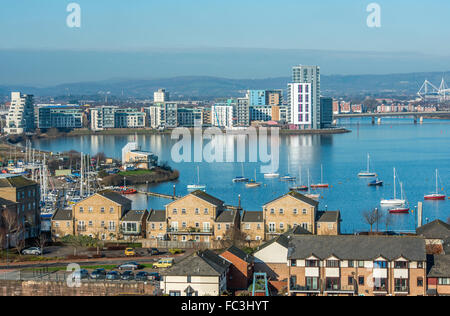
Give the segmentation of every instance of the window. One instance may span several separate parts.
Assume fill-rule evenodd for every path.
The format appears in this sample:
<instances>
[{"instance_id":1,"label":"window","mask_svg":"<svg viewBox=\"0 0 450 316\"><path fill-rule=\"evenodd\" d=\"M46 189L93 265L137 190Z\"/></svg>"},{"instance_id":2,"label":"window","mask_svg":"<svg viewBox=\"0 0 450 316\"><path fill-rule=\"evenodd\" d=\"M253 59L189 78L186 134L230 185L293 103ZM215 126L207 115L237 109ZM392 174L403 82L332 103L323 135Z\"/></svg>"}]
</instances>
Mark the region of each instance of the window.
<instances>
[{"instance_id":1,"label":"window","mask_svg":"<svg viewBox=\"0 0 450 316\"><path fill-rule=\"evenodd\" d=\"M297 265L297 260L291 260L291 265L292 267L296 267Z\"/></svg>"},{"instance_id":2,"label":"window","mask_svg":"<svg viewBox=\"0 0 450 316\"><path fill-rule=\"evenodd\" d=\"M358 279L358 284L360 285L364 285L364 276L359 276Z\"/></svg>"},{"instance_id":3,"label":"window","mask_svg":"<svg viewBox=\"0 0 450 316\"><path fill-rule=\"evenodd\" d=\"M279 226L282 231L284 228L284 223L280 223Z\"/></svg>"},{"instance_id":4,"label":"window","mask_svg":"<svg viewBox=\"0 0 450 316\"><path fill-rule=\"evenodd\" d=\"M66 227L70 227L71 226L71 222L66 222Z\"/></svg>"},{"instance_id":5,"label":"window","mask_svg":"<svg viewBox=\"0 0 450 316\"><path fill-rule=\"evenodd\" d=\"M417 287L423 287L423 278L422 277L418 277L417 280Z\"/></svg>"},{"instance_id":6,"label":"window","mask_svg":"<svg viewBox=\"0 0 450 316\"><path fill-rule=\"evenodd\" d=\"M353 268L354 266L354 261L353 260L349 260L348 262L348 266L349 268Z\"/></svg>"},{"instance_id":7,"label":"window","mask_svg":"<svg viewBox=\"0 0 450 316\"><path fill-rule=\"evenodd\" d=\"M326 267L329 268L337 268L341 265L340 264L338 260L327 260L326 263Z\"/></svg>"},{"instance_id":8,"label":"window","mask_svg":"<svg viewBox=\"0 0 450 316\"><path fill-rule=\"evenodd\" d=\"M109 231L114 231L116 230L116 226L114 221L110 221L109 224Z\"/></svg>"},{"instance_id":9,"label":"window","mask_svg":"<svg viewBox=\"0 0 450 316\"><path fill-rule=\"evenodd\" d=\"M394 264L394 268L397 269L407 269L408 267L408 262L404 261L396 261Z\"/></svg>"},{"instance_id":10,"label":"window","mask_svg":"<svg viewBox=\"0 0 450 316\"><path fill-rule=\"evenodd\" d=\"M186 209L182 209L182 214L186 214Z\"/></svg>"},{"instance_id":11,"label":"window","mask_svg":"<svg viewBox=\"0 0 450 316\"><path fill-rule=\"evenodd\" d=\"M276 224L274 223L269 223L269 233L274 233L276 230Z\"/></svg>"},{"instance_id":12,"label":"window","mask_svg":"<svg viewBox=\"0 0 450 316\"><path fill-rule=\"evenodd\" d=\"M200 214L200 212L198 208L195 209L195 214L198 215Z\"/></svg>"},{"instance_id":13,"label":"window","mask_svg":"<svg viewBox=\"0 0 450 316\"><path fill-rule=\"evenodd\" d=\"M421 260L420 262L417 262L417 268L422 269L424 268L424 264Z\"/></svg>"},{"instance_id":14,"label":"window","mask_svg":"<svg viewBox=\"0 0 450 316\"><path fill-rule=\"evenodd\" d=\"M297 215L298 214L298 210L296 209L294 209L293 212L294 215Z\"/></svg>"},{"instance_id":15,"label":"window","mask_svg":"<svg viewBox=\"0 0 450 316\"><path fill-rule=\"evenodd\" d=\"M270 212L270 214L275 214L275 209L271 209Z\"/></svg>"},{"instance_id":16,"label":"window","mask_svg":"<svg viewBox=\"0 0 450 316\"><path fill-rule=\"evenodd\" d=\"M177 209L173 209L173 214L177 214Z\"/></svg>"},{"instance_id":17,"label":"window","mask_svg":"<svg viewBox=\"0 0 450 316\"><path fill-rule=\"evenodd\" d=\"M186 222L182 222L182 228L186 228L187 226Z\"/></svg>"},{"instance_id":18,"label":"window","mask_svg":"<svg viewBox=\"0 0 450 316\"><path fill-rule=\"evenodd\" d=\"M59 226L59 222L55 222L55 225L54 225L57 229Z\"/></svg>"},{"instance_id":19,"label":"window","mask_svg":"<svg viewBox=\"0 0 450 316\"><path fill-rule=\"evenodd\" d=\"M353 277L352 276L348 276L348 285L353 285Z\"/></svg>"},{"instance_id":20,"label":"window","mask_svg":"<svg viewBox=\"0 0 450 316\"><path fill-rule=\"evenodd\" d=\"M333 226L335 226L331 223L332 224L328 224L328 229L331 229L329 230L333 229Z\"/></svg>"},{"instance_id":21,"label":"window","mask_svg":"<svg viewBox=\"0 0 450 316\"><path fill-rule=\"evenodd\" d=\"M114 207L110 207L110 214L113 214L114 212Z\"/></svg>"},{"instance_id":22,"label":"window","mask_svg":"<svg viewBox=\"0 0 450 316\"><path fill-rule=\"evenodd\" d=\"M364 268L365 264L364 266L364 261L358 261L358 267L360 268Z\"/></svg>"},{"instance_id":23,"label":"window","mask_svg":"<svg viewBox=\"0 0 450 316\"><path fill-rule=\"evenodd\" d=\"M163 229L163 225L164 224L160 223L159 228L161 231Z\"/></svg>"},{"instance_id":24,"label":"window","mask_svg":"<svg viewBox=\"0 0 450 316\"><path fill-rule=\"evenodd\" d=\"M308 267L318 267L319 265L319 261L317 260L306 260L305 264L307 268Z\"/></svg>"},{"instance_id":25,"label":"window","mask_svg":"<svg viewBox=\"0 0 450 316\"><path fill-rule=\"evenodd\" d=\"M154 230L155 230L155 225L153 222L151 225L151 229Z\"/></svg>"},{"instance_id":26,"label":"window","mask_svg":"<svg viewBox=\"0 0 450 316\"><path fill-rule=\"evenodd\" d=\"M226 230L229 230L230 228L230 224L226 224Z\"/></svg>"},{"instance_id":27,"label":"window","mask_svg":"<svg viewBox=\"0 0 450 316\"><path fill-rule=\"evenodd\" d=\"M439 278L438 281L438 285L450 285L450 278Z\"/></svg>"},{"instance_id":28,"label":"window","mask_svg":"<svg viewBox=\"0 0 450 316\"><path fill-rule=\"evenodd\" d=\"M196 228L200 228L200 223L196 222L195 225Z\"/></svg>"},{"instance_id":29,"label":"window","mask_svg":"<svg viewBox=\"0 0 450 316\"><path fill-rule=\"evenodd\" d=\"M192 281L191 280L191 276L187 276L187 283L191 283Z\"/></svg>"},{"instance_id":30,"label":"window","mask_svg":"<svg viewBox=\"0 0 450 316\"><path fill-rule=\"evenodd\" d=\"M284 210L282 209L280 209L279 212L280 214L284 214Z\"/></svg>"},{"instance_id":31,"label":"window","mask_svg":"<svg viewBox=\"0 0 450 316\"><path fill-rule=\"evenodd\" d=\"M250 230L251 229L251 225L250 224L246 224L245 226L245 230Z\"/></svg>"},{"instance_id":32,"label":"window","mask_svg":"<svg viewBox=\"0 0 450 316\"><path fill-rule=\"evenodd\" d=\"M220 230L221 228L221 224L217 224L217 229Z\"/></svg>"},{"instance_id":33,"label":"window","mask_svg":"<svg viewBox=\"0 0 450 316\"><path fill-rule=\"evenodd\" d=\"M257 230L260 230L261 228L261 224L257 224Z\"/></svg>"},{"instance_id":34,"label":"window","mask_svg":"<svg viewBox=\"0 0 450 316\"><path fill-rule=\"evenodd\" d=\"M306 277L306 287L309 289L314 290L318 290L319 286L319 282L317 277Z\"/></svg>"},{"instance_id":35,"label":"window","mask_svg":"<svg viewBox=\"0 0 450 316\"><path fill-rule=\"evenodd\" d=\"M408 292L408 279L396 279L394 280L395 288L394 286L394 291L399 292Z\"/></svg>"},{"instance_id":36,"label":"window","mask_svg":"<svg viewBox=\"0 0 450 316\"><path fill-rule=\"evenodd\" d=\"M374 264L374 268L377 269L386 269L387 267L387 262L385 261L375 261Z\"/></svg>"},{"instance_id":37,"label":"window","mask_svg":"<svg viewBox=\"0 0 450 316\"><path fill-rule=\"evenodd\" d=\"M302 212L305 216L307 214L307 210L305 209L304 208Z\"/></svg>"},{"instance_id":38,"label":"window","mask_svg":"<svg viewBox=\"0 0 450 316\"><path fill-rule=\"evenodd\" d=\"M89 207L88 210L89 213L93 213L93 207Z\"/></svg>"},{"instance_id":39,"label":"window","mask_svg":"<svg viewBox=\"0 0 450 316\"><path fill-rule=\"evenodd\" d=\"M105 222L103 221L101 221L101 227L105 227Z\"/></svg>"},{"instance_id":40,"label":"window","mask_svg":"<svg viewBox=\"0 0 450 316\"><path fill-rule=\"evenodd\" d=\"M204 211L204 215L208 215L209 211L208 208L205 208Z\"/></svg>"},{"instance_id":41,"label":"window","mask_svg":"<svg viewBox=\"0 0 450 316\"><path fill-rule=\"evenodd\" d=\"M84 211L83 207L80 207L79 210L80 213L83 213Z\"/></svg>"},{"instance_id":42,"label":"window","mask_svg":"<svg viewBox=\"0 0 450 316\"><path fill-rule=\"evenodd\" d=\"M101 207L100 211L102 214L105 213L105 208L103 207Z\"/></svg>"},{"instance_id":43,"label":"window","mask_svg":"<svg viewBox=\"0 0 450 316\"><path fill-rule=\"evenodd\" d=\"M93 226L93 222L91 221L89 221L88 224L89 227L92 227Z\"/></svg>"},{"instance_id":44,"label":"window","mask_svg":"<svg viewBox=\"0 0 450 316\"><path fill-rule=\"evenodd\" d=\"M169 294L169 296L181 296L181 292L179 291L170 291Z\"/></svg>"}]
</instances>

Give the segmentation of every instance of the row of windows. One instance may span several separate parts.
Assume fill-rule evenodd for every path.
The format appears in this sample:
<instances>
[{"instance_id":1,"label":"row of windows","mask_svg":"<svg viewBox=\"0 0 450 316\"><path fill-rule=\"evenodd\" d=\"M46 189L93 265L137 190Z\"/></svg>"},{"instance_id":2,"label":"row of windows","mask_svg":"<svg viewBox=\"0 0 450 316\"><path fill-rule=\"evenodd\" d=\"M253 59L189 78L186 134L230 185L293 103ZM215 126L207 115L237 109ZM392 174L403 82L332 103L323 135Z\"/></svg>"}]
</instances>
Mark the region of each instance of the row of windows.
<instances>
[{"instance_id":1,"label":"row of windows","mask_svg":"<svg viewBox=\"0 0 450 316\"><path fill-rule=\"evenodd\" d=\"M365 268L365 261L358 261L348 260L348 267L351 268L356 267L361 268ZM394 269L409 269L409 264L405 261L394 261ZM373 261L373 269L388 268L388 262L386 261ZM326 260L325 265L327 267L340 267L342 263L338 260ZM305 267L319 267L319 260L305 260ZM423 262L417 262L417 268L422 269L424 266ZM291 260L291 266L297 266L296 260Z\"/></svg>"},{"instance_id":2,"label":"row of windows","mask_svg":"<svg viewBox=\"0 0 450 316\"><path fill-rule=\"evenodd\" d=\"M93 213L94 209L93 207L88 207L88 213ZM110 214L114 214L115 210L114 211L114 207L110 207L109 212ZM79 207L79 211L80 213L84 213L84 207ZM100 213L105 213L105 207L101 207L100 209Z\"/></svg>"},{"instance_id":3,"label":"row of windows","mask_svg":"<svg viewBox=\"0 0 450 316\"><path fill-rule=\"evenodd\" d=\"M299 214L299 210L297 209L293 209L292 212L294 215L298 215ZM285 214L285 210L281 208L278 211L278 213L282 215ZM272 208L271 210L270 208L270 214L274 215L276 212L276 210ZM303 209L302 212L303 215L307 215L308 213L307 209Z\"/></svg>"},{"instance_id":4,"label":"row of windows","mask_svg":"<svg viewBox=\"0 0 450 316\"><path fill-rule=\"evenodd\" d=\"M270 223L268 224L269 228L269 233L277 232L276 231L276 223ZM301 223L300 225L296 224L294 224L294 227L300 226L301 227L307 230L308 230L309 224L307 223ZM280 230L284 230L286 227L284 223L279 223L279 228Z\"/></svg>"},{"instance_id":5,"label":"row of windows","mask_svg":"<svg viewBox=\"0 0 450 316\"><path fill-rule=\"evenodd\" d=\"M209 214L209 210L210 209L206 208L203 211L204 216ZM187 210L183 208L182 210L181 208L181 213L182 215L186 215L187 214ZM197 208L195 210L195 215L200 215L200 210L201 209ZM175 215L178 214L178 210L177 209L173 209L171 213Z\"/></svg>"}]
</instances>

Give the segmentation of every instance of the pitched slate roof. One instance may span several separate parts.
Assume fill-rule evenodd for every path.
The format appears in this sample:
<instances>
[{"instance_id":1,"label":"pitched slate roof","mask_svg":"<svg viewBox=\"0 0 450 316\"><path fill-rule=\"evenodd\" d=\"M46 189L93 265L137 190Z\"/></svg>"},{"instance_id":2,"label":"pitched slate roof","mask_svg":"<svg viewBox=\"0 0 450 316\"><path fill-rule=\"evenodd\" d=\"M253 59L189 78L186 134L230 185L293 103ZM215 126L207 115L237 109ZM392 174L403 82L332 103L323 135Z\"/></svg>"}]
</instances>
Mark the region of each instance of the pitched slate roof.
<instances>
[{"instance_id":1,"label":"pitched slate roof","mask_svg":"<svg viewBox=\"0 0 450 316\"><path fill-rule=\"evenodd\" d=\"M305 203L315 206L318 206L319 202L308 197L296 191L290 191L290 192L273 200L269 202L264 204L263 206L265 206L278 200L284 197L289 196L293 197L298 200Z\"/></svg>"},{"instance_id":2,"label":"pitched slate roof","mask_svg":"<svg viewBox=\"0 0 450 316\"><path fill-rule=\"evenodd\" d=\"M232 223L234 222L236 217L238 214L238 212L234 210L226 210L222 212L221 212L215 221L219 223Z\"/></svg>"},{"instance_id":3,"label":"pitched slate roof","mask_svg":"<svg viewBox=\"0 0 450 316\"><path fill-rule=\"evenodd\" d=\"M432 266L430 270L427 275L428 277L439 278L450 278L450 255L434 255L433 258Z\"/></svg>"},{"instance_id":4,"label":"pitched slate roof","mask_svg":"<svg viewBox=\"0 0 450 316\"><path fill-rule=\"evenodd\" d=\"M283 234L287 236L292 235L311 235L313 234L309 231L300 226L297 225L297 226L285 233Z\"/></svg>"},{"instance_id":5,"label":"pitched slate roof","mask_svg":"<svg viewBox=\"0 0 450 316\"><path fill-rule=\"evenodd\" d=\"M340 211L320 211L318 212L317 213L317 222L325 222L327 223L334 222L332 223L341 221L340 220Z\"/></svg>"},{"instance_id":6,"label":"pitched slate roof","mask_svg":"<svg viewBox=\"0 0 450 316\"><path fill-rule=\"evenodd\" d=\"M163 272L162 271L162 275L169 276L219 276L223 274L229 267L230 263L226 260L210 250L205 250L205 251L196 253L190 256Z\"/></svg>"},{"instance_id":7,"label":"pitched slate roof","mask_svg":"<svg viewBox=\"0 0 450 316\"><path fill-rule=\"evenodd\" d=\"M435 220L435 221L429 223L416 229L417 234L429 239L445 239L450 237L450 225L443 222L443 221L439 220Z\"/></svg>"},{"instance_id":8,"label":"pitched slate roof","mask_svg":"<svg viewBox=\"0 0 450 316\"><path fill-rule=\"evenodd\" d=\"M288 248L289 246L289 236L285 234L283 234L276 237L258 247L256 251L262 250L263 249L273 244L273 243L277 243L284 247L284 248Z\"/></svg>"},{"instance_id":9,"label":"pitched slate roof","mask_svg":"<svg viewBox=\"0 0 450 316\"><path fill-rule=\"evenodd\" d=\"M260 223L264 221L263 214L263 212L261 211L244 211L242 215L241 222L260 222Z\"/></svg>"},{"instance_id":10,"label":"pitched slate roof","mask_svg":"<svg viewBox=\"0 0 450 316\"><path fill-rule=\"evenodd\" d=\"M254 258L250 255L235 246L231 246L224 252L229 252L242 260L248 263L249 263L253 262Z\"/></svg>"},{"instance_id":11,"label":"pitched slate roof","mask_svg":"<svg viewBox=\"0 0 450 316\"><path fill-rule=\"evenodd\" d=\"M126 198L122 195L114 191L110 190L103 190L105 191L100 191L96 193L118 204L123 205L127 205L132 202L131 201L130 199Z\"/></svg>"},{"instance_id":12,"label":"pitched slate roof","mask_svg":"<svg viewBox=\"0 0 450 316\"><path fill-rule=\"evenodd\" d=\"M122 217L121 221L128 222L141 222L143 218L143 217L147 215L147 211L145 210L130 210Z\"/></svg>"},{"instance_id":13,"label":"pitched slate roof","mask_svg":"<svg viewBox=\"0 0 450 316\"><path fill-rule=\"evenodd\" d=\"M68 221L72 220L72 210L70 209L59 209L53 214L52 219L54 221Z\"/></svg>"},{"instance_id":14,"label":"pitched slate roof","mask_svg":"<svg viewBox=\"0 0 450 316\"><path fill-rule=\"evenodd\" d=\"M372 260L379 257L383 257L387 259L392 260L402 257L409 260L416 261L426 261L425 239L417 237L367 236L339 235L341 236L313 236L303 235L301 236L292 236L289 244L288 259L305 259L313 255L321 259L325 259L330 257L335 256L342 260Z\"/></svg>"},{"instance_id":15,"label":"pitched slate roof","mask_svg":"<svg viewBox=\"0 0 450 316\"><path fill-rule=\"evenodd\" d=\"M149 222L165 222L166 220L166 211L164 210L151 210L147 220Z\"/></svg>"},{"instance_id":16,"label":"pitched slate roof","mask_svg":"<svg viewBox=\"0 0 450 316\"><path fill-rule=\"evenodd\" d=\"M1 177L0 178L0 187L1 187L21 188L29 186L36 185L37 183L31 180L27 179L22 176L14 175L5 175Z\"/></svg>"},{"instance_id":17,"label":"pitched slate roof","mask_svg":"<svg viewBox=\"0 0 450 316\"><path fill-rule=\"evenodd\" d=\"M197 190L190 193L190 194L202 199L207 202L217 206L219 207L224 205L224 201L214 197L215 196L210 195L205 192L200 190Z\"/></svg>"}]
</instances>

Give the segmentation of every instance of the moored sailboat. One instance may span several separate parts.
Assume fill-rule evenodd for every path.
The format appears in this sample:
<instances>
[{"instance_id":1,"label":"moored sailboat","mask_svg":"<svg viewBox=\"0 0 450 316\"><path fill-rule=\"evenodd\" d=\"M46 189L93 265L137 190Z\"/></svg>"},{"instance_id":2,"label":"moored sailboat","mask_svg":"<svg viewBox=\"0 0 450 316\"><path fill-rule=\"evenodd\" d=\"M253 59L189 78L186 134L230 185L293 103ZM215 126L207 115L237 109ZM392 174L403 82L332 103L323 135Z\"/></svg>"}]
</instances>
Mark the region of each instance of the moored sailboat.
<instances>
[{"instance_id":1,"label":"moored sailboat","mask_svg":"<svg viewBox=\"0 0 450 316\"><path fill-rule=\"evenodd\" d=\"M370 172L370 154L368 154L367 157L367 170L365 171L361 171L358 175L358 177L376 177L377 175L376 173L372 172Z\"/></svg>"},{"instance_id":2,"label":"moored sailboat","mask_svg":"<svg viewBox=\"0 0 450 316\"><path fill-rule=\"evenodd\" d=\"M440 194L439 191L438 179L439 177L438 169L436 169L436 189L435 193L429 194L424 196L424 199L427 200L444 200L446 199L446 195L444 194Z\"/></svg>"},{"instance_id":3,"label":"moored sailboat","mask_svg":"<svg viewBox=\"0 0 450 316\"><path fill-rule=\"evenodd\" d=\"M324 184L323 177L323 165L321 165L321 182L317 184L313 184L312 183L311 188L315 189L322 188L329 188L329 184L325 183Z\"/></svg>"},{"instance_id":4,"label":"moored sailboat","mask_svg":"<svg viewBox=\"0 0 450 316\"><path fill-rule=\"evenodd\" d=\"M401 185L401 189L402 195L401 199L397 199L396 194L396 181L397 177L396 174L396 170L394 167L394 194L393 199L385 199L381 200L380 204L383 206L403 206L406 204L406 200L403 199L403 188Z\"/></svg>"}]
</instances>

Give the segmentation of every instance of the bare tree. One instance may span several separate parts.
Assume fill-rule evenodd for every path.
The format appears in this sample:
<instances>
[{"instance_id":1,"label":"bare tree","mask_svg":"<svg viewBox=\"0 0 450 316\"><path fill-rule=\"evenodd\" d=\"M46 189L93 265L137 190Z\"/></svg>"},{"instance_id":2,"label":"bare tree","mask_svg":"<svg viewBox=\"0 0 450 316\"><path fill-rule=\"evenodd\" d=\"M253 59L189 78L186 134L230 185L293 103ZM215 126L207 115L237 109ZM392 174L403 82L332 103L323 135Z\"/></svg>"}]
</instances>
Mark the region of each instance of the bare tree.
<instances>
[{"instance_id":1,"label":"bare tree","mask_svg":"<svg viewBox=\"0 0 450 316\"><path fill-rule=\"evenodd\" d=\"M17 216L16 212L9 210L5 210L3 213L3 221L6 234L10 236L7 239L7 243L6 247L7 249L10 247L11 235L16 232L18 224L18 216Z\"/></svg>"},{"instance_id":2,"label":"bare tree","mask_svg":"<svg viewBox=\"0 0 450 316\"><path fill-rule=\"evenodd\" d=\"M40 248L41 252L41 254L44 254L44 248L46 247L47 243L47 236L46 238L45 234L41 234L40 236L35 239L35 243L36 247Z\"/></svg>"},{"instance_id":3,"label":"bare tree","mask_svg":"<svg viewBox=\"0 0 450 316\"><path fill-rule=\"evenodd\" d=\"M24 224L20 222L17 226L15 234L16 236L16 244L15 246L18 254L21 254L26 245L25 234L25 228Z\"/></svg>"},{"instance_id":4,"label":"bare tree","mask_svg":"<svg viewBox=\"0 0 450 316\"><path fill-rule=\"evenodd\" d=\"M247 241L247 234L246 234L236 227L232 226L234 227L229 228L224 235L222 240L221 241L222 246L225 248L232 246L236 246L239 247L244 246Z\"/></svg>"},{"instance_id":5,"label":"bare tree","mask_svg":"<svg viewBox=\"0 0 450 316\"><path fill-rule=\"evenodd\" d=\"M393 223L393 218L391 214L387 213L384 217L385 231L388 232L389 226L391 226Z\"/></svg>"},{"instance_id":6,"label":"bare tree","mask_svg":"<svg viewBox=\"0 0 450 316\"><path fill-rule=\"evenodd\" d=\"M370 211L364 211L362 214L364 219L366 223L370 225L370 232L373 232L373 225L379 222L382 217L383 216L379 213L378 209L374 209Z\"/></svg>"}]
</instances>

